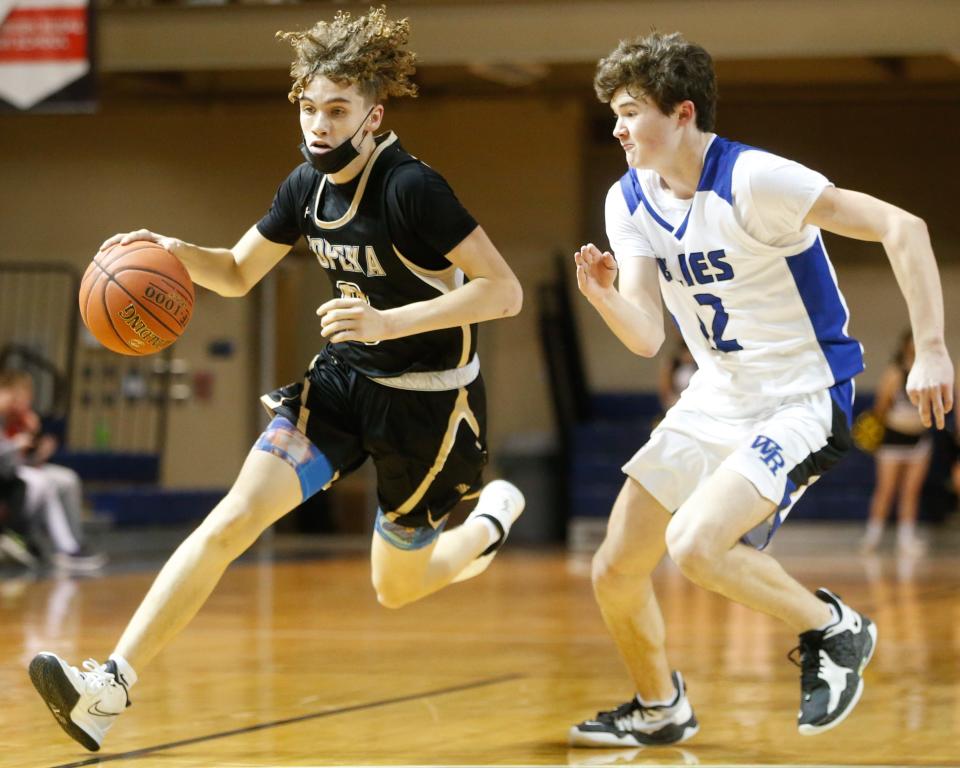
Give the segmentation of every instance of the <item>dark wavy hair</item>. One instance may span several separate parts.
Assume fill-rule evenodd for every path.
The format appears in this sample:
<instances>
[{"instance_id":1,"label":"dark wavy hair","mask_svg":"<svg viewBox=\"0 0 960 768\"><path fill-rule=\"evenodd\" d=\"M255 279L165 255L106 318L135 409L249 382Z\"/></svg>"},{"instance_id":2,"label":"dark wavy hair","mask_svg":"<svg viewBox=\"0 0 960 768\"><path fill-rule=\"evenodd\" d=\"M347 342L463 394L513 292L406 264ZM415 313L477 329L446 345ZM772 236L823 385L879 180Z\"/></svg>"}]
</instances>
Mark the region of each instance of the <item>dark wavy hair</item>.
<instances>
[{"instance_id":1,"label":"dark wavy hair","mask_svg":"<svg viewBox=\"0 0 960 768\"><path fill-rule=\"evenodd\" d=\"M619 89L624 88L635 98L646 96L666 115L671 114L676 105L685 100L693 101L696 109L696 125L702 132L712 131L715 125L717 88L712 58L705 49L684 39L680 33L665 34L655 31L649 35L628 41L622 41L612 53L599 61L594 81L594 88L600 101L608 103Z\"/></svg>"},{"instance_id":2,"label":"dark wavy hair","mask_svg":"<svg viewBox=\"0 0 960 768\"><path fill-rule=\"evenodd\" d=\"M369 99L379 102L389 97L417 96L417 86L409 79L415 72L416 53L406 50L410 29L408 19L388 20L385 6L373 8L365 15L354 18L347 11L338 11L331 22L321 21L309 29L296 32L277 32L277 37L292 44L296 57L290 68L293 84L288 96L291 102L298 101L312 77L322 75L339 84L356 84Z\"/></svg>"}]
</instances>

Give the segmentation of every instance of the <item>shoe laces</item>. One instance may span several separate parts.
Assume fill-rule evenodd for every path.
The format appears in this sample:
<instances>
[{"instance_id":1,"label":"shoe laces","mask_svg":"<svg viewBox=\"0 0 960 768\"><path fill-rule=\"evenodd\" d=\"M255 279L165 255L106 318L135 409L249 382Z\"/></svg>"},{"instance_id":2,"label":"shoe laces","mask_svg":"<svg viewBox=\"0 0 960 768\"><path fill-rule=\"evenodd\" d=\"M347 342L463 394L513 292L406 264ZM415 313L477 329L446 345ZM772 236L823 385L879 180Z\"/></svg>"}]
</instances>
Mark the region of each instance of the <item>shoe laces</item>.
<instances>
[{"instance_id":1,"label":"shoe laces","mask_svg":"<svg viewBox=\"0 0 960 768\"><path fill-rule=\"evenodd\" d=\"M92 658L81 663L86 672L79 672L84 683L85 691L88 695L94 695L106 688L111 686L120 685L114 674L107 669L107 663L101 664Z\"/></svg>"},{"instance_id":2,"label":"shoe laces","mask_svg":"<svg viewBox=\"0 0 960 768\"><path fill-rule=\"evenodd\" d=\"M612 710L599 712L597 720L613 724L619 730L624 731L633 729L637 715L644 722L653 721L663 719L665 707L661 705L655 706L646 706L641 703L635 698Z\"/></svg>"},{"instance_id":3,"label":"shoe laces","mask_svg":"<svg viewBox=\"0 0 960 768\"><path fill-rule=\"evenodd\" d=\"M811 689L818 683L821 662L820 653L821 643L819 638L801 635L798 646L794 647L787 655L788 660L801 669L801 687L805 692Z\"/></svg>"}]
</instances>

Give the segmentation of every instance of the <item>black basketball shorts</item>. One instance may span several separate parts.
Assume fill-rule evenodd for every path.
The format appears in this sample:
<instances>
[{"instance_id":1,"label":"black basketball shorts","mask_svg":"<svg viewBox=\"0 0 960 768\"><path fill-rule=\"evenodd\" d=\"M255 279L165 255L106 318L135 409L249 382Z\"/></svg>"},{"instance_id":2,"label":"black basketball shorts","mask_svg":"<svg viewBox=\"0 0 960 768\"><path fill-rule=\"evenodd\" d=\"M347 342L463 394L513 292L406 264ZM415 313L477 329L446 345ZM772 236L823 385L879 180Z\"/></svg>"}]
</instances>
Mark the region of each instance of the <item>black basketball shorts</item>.
<instances>
[{"instance_id":1,"label":"black basketball shorts","mask_svg":"<svg viewBox=\"0 0 960 768\"><path fill-rule=\"evenodd\" d=\"M281 387L260 398L269 412L287 419L314 444L330 465L332 483L359 467L369 455L375 463L381 517L377 522L411 529L424 528L439 531L452 508L462 497L477 492L482 484L482 471L487 461L485 392L481 376L464 386L453 390L423 391L400 389L375 382L346 364L327 346L314 360L303 381Z\"/></svg>"}]
</instances>

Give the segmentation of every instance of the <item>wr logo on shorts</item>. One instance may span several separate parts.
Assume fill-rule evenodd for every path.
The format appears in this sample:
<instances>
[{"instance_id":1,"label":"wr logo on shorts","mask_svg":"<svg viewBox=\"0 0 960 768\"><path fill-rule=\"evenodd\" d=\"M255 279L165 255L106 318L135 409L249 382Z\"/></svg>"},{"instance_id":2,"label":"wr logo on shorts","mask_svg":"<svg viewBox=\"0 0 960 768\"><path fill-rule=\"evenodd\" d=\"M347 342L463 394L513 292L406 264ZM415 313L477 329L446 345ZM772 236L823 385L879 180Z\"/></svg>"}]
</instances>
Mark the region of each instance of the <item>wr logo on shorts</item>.
<instances>
[{"instance_id":1,"label":"wr logo on shorts","mask_svg":"<svg viewBox=\"0 0 960 768\"><path fill-rule=\"evenodd\" d=\"M754 440L751 447L757 450L761 459L771 471L771 474L776 475L779 469L785 466L785 461L781 454L782 449L780 445L770 438L759 434Z\"/></svg>"}]
</instances>

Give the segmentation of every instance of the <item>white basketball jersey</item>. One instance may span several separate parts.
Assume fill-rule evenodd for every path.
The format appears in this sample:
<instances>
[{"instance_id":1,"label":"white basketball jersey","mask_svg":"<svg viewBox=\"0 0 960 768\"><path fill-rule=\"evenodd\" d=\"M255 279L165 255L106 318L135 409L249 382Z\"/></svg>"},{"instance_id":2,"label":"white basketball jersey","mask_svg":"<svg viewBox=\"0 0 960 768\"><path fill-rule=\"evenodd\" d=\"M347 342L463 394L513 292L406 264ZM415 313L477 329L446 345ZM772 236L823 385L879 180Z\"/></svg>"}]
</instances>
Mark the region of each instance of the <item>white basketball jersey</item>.
<instances>
[{"instance_id":1,"label":"white basketball jersey","mask_svg":"<svg viewBox=\"0 0 960 768\"><path fill-rule=\"evenodd\" d=\"M694 381L728 395L786 396L814 392L848 380L864 369L861 345L847 335L848 312L817 227L803 225L803 219L828 182L823 176L800 165L755 148L714 137L706 150L700 182L692 199L679 200L664 190L655 171L630 169L609 191L606 208L608 238L619 261L636 257L656 257L662 296L699 368Z\"/></svg>"}]
</instances>

